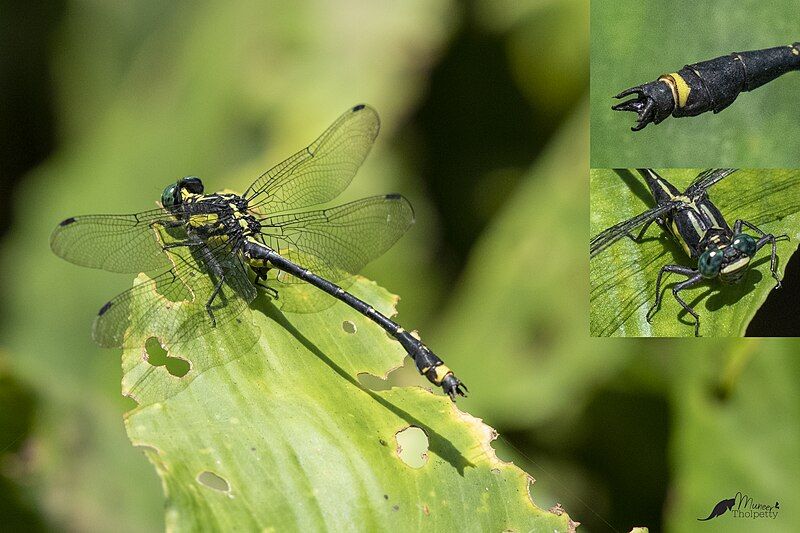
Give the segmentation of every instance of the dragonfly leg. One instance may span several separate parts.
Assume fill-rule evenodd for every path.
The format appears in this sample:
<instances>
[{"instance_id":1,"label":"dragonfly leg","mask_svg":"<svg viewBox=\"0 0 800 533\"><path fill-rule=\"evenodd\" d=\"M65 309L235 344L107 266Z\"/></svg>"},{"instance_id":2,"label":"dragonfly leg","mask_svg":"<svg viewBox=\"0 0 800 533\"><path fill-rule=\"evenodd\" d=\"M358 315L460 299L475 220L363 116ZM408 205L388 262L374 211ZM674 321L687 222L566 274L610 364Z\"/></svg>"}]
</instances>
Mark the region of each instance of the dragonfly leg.
<instances>
[{"instance_id":1,"label":"dragonfly leg","mask_svg":"<svg viewBox=\"0 0 800 533\"><path fill-rule=\"evenodd\" d=\"M789 240L789 235L783 234L776 236L768 234L753 224L747 221L739 219L734 223L734 234L741 233L742 225L757 233L760 238L756 244L756 251L760 250L766 243L771 243L771 254L770 267L773 278L777 281L776 288L781 288L781 279L777 272L777 256L776 241Z\"/></svg>"},{"instance_id":2,"label":"dragonfly leg","mask_svg":"<svg viewBox=\"0 0 800 533\"><path fill-rule=\"evenodd\" d=\"M212 327L216 327L216 320L213 313L212 306L214 300L219 293L224 282L224 275L219 278L216 284L214 289L205 306L212 323Z\"/></svg>"},{"instance_id":3,"label":"dragonfly leg","mask_svg":"<svg viewBox=\"0 0 800 533\"><path fill-rule=\"evenodd\" d=\"M699 272L690 278L682 282L675 285L672 290L674 297L683 308L695 318L695 329L694 336L699 338L700 316L677 294L682 290L693 287L703 280L702 276Z\"/></svg>"},{"instance_id":4,"label":"dragonfly leg","mask_svg":"<svg viewBox=\"0 0 800 533\"><path fill-rule=\"evenodd\" d=\"M263 289L268 292L271 298L275 299L279 299L279 295L277 290L273 287L271 287L260 281L262 280L266 281L269 268L252 268L256 275L254 282L255 285Z\"/></svg>"},{"instance_id":5,"label":"dragonfly leg","mask_svg":"<svg viewBox=\"0 0 800 533\"><path fill-rule=\"evenodd\" d=\"M188 241L182 241L173 243L163 244L162 248L165 252L173 248L199 246L203 244L202 242L195 242L186 240Z\"/></svg>"},{"instance_id":6,"label":"dragonfly leg","mask_svg":"<svg viewBox=\"0 0 800 533\"><path fill-rule=\"evenodd\" d=\"M213 289L205 305L206 310L211 320L212 327L216 327L216 319L213 313L212 304L219 294L224 283L225 279L225 274L222 267L218 261L207 247L203 247L200 253L206 266L212 275L212 278L217 280Z\"/></svg>"},{"instance_id":7,"label":"dragonfly leg","mask_svg":"<svg viewBox=\"0 0 800 533\"><path fill-rule=\"evenodd\" d=\"M695 335L698 336L699 328L699 315L679 297L677 293L681 290L694 286L703 279L699 272L690 268L677 265L666 265L660 270L656 284L656 299L654 304L648 311L646 318L649 323L655 314L660 308L663 296L661 289L662 280L664 273L676 273L686 276L688 279L676 285L672 290L674 296L684 309L692 315L695 319Z\"/></svg>"},{"instance_id":8,"label":"dragonfly leg","mask_svg":"<svg viewBox=\"0 0 800 533\"><path fill-rule=\"evenodd\" d=\"M652 219L645 224L640 231L637 236L634 237L631 233L626 233L626 236L632 240L637 243L641 242L647 230L652 223L658 219Z\"/></svg>"}]
</instances>

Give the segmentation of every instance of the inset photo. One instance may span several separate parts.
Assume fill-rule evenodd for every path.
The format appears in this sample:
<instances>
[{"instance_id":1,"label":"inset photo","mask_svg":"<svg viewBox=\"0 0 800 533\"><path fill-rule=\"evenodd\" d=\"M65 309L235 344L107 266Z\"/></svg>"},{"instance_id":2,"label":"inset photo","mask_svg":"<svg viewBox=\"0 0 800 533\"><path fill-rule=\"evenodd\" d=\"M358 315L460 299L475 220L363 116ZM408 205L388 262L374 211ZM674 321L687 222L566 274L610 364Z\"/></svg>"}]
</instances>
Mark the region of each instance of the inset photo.
<instances>
[{"instance_id":1,"label":"inset photo","mask_svg":"<svg viewBox=\"0 0 800 533\"><path fill-rule=\"evenodd\" d=\"M800 10L800 0L776 3L747 0L739 2L694 2L682 0L667 3L656 0L623 0L616 2L592 2L591 13L591 163L594 168L639 166L682 167L693 166L800 167L800 124L795 104L800 88L800 38L795 17Z\"/></svg>"},{"instance_id":2,"label":"inset photo","mask_svg":"<svg viewBox=\"0 0 800 533\"><path fill-rule=\"evenodd\" d=\"M800 318L796 304L800 295L800 263L789 260L800 244L800 169L672 169L592 169L590 173L590 332L592 336L677 337L800 336Z\"/></svg>"}]
</instances>

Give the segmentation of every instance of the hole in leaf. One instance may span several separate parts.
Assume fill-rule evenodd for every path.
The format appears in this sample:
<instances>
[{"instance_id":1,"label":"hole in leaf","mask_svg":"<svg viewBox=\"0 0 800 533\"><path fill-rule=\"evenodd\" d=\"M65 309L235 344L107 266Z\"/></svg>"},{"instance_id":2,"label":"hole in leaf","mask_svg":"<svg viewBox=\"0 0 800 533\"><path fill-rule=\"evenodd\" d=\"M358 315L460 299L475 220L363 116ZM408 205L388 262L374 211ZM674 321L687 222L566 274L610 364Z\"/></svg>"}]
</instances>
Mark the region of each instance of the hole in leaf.
<instances>
[{"instance_id":1,"label":"hole in leaf","mask_svg":"<svg viewBox=\"0 0 800 533\"><path fill-rule=\"evenodd\" d=\"M409 427L396 433L397 449L398 456L407 465L413 468L420 468L427 463L429 442L427 435L421 428L414 426Z\"/></svg>"},{"instance_id":2,"label":"hole in leaf","mask_svg":"<svg viewBox=\"0 0 800 533\"><path fill-rule=\"evenodd\" d=\"M428 381L420 375L413 360L409 357L405 357L403 361L403 365L390 371L386 379L367 373L361 373L356 376L360 384L368 389L372 391L382 391L391 389L393 387L400 387L412 385L418 385L424 387L429 387Z\"/></svg>"},{"instance_id":3,"label":"hole in leaf","mask_svg":"<svg viewBox=\"0 0 800 533\"><path fill-rule=\"evenodd\" d=\"M347 333L352 334L356 333L357 329L356 325L352 322L348 320L345 320L342 324L342 326L343 330Z\"/></svg>"},{"instance_id":4,"label":"hole in leaf","mask_svg":"<svg viewBox=\"0 0 800 533\"><path fill-rule=\"evenodd\" d=\"M167 360L166 367L169 373L174 376L178 377L182 377L186 375L190 370L190 366L189 362L183 359L179 358L168 357Z\"/></svg>"},{"instance_id":5,"label":"hole in leaf","mask_svg":"<svg viewBox=\"0 0 800 533\"><path fill-rule=\"evenodd\" d=\"M145 346L148 363L154 366L164 366L171 375L178 377L183 377L189 372L190 368L189 362L180 358L170 357L167 351L165 351L156 337L151 337L146 340Z\"/></svg>"},{"instance_id":6,"label":"hole in leaf","mask_svg":"<svg viewBox=\"0 0 800 533\"><path fill-rule=\"evenodd\" d=\"M145 347L147 354L147 361L154 366L162 366L166 364L167 357L167 353L160 344L157 338L151 337L146 340Z\"/></svg>"},{"instance_id":7,"label":"hole in leaf","mask_svg":"<svg viewBox=\"0 0 800 533\"><path fill-rule=\"evenodd\" d=\"M220 476L210 471L203 471L197 477L197 481L201 484L216 491L225 492L230 492L230 487L227 481Z\"/></svg>"}]
</instances>

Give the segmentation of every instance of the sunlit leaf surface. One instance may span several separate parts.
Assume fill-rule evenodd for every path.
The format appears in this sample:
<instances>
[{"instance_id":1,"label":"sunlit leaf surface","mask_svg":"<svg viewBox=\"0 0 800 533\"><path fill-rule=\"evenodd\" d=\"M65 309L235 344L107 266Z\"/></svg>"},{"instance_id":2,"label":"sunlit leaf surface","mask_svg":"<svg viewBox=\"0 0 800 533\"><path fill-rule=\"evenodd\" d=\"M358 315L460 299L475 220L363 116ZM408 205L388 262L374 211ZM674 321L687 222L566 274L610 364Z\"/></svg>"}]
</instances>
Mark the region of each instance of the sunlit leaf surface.
<instances>
[{"instance_id":1,"label":"sunlit leaf surface","mask_svg":"<svg viewBox=\"0 0 800 533\"><path fill-rule=\"evenodd\" d=\"M166 355L189 360L191 369L181 377L170 374L166 366L153 367L148 360L153 350L135 349L124 352L124 389L141 404L128 415L126 424L131 441L142 447L161 475L167 495L167 526L182 530L324 530L382 530L393 529L567 531L570 527L569 517L535 508L528 493L529 478L521 469L497 459L490 445L494 430L459 410L447 397L414 386L373 393L358 382L359 372L382 376L401 364L405 352L378 327L341 303L314 314L281 314L264 295L256 301L252 320L214 331ZM389 315L397 298L361 277L351 290ZM242 352L242 346L257 328L262 334L256 345ZM397 436L410 428L419 428L408 435Z\"/></svg>"}]
</instances>

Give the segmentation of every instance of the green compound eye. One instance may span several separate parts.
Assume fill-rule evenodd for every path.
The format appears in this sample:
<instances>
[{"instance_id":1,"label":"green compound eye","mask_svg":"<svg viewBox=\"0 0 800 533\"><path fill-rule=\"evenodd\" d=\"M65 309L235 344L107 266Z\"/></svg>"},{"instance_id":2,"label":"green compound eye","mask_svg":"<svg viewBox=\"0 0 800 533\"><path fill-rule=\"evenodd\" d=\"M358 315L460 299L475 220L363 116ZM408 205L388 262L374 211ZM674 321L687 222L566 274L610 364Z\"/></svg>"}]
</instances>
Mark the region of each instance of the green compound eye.
<instances>
[{"instance_id":1,"label":"green compound eye","mask_svg":"<svg viewBox=\"0 0 800 533\"><path fill-rule=\"evenodd\" d=\"M698 261L698 268L702 276L709 279L718 276L723 262L723 253L718 248L714 247L709 249L701 255Z\"/></svg>"},{"instance_id":2,"label":"green compound eye","mask_svg":"<svg viewBox=\"0 0 800 533\"><path fill-rule=\"evenodd\" d=\"M734 237L732 244L733 248L740 252L744 253L746 255L751 257L755 254L756 250L756 241L750 236L746 234L739 234Z\"/></svg>"},{"instance_id":3,"label":"green compound eye","mask_svg":"<svg viewBox=\"0 0 800 533\"><path fill-rule=\"evenodd\" d=\"M178 199L176 198L177 188L177 184L174 183L165 188L162 194L161 201L162 205L166 208L170 208L175 206L178 202Z\"/></svg>"}]
</instances>

